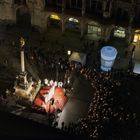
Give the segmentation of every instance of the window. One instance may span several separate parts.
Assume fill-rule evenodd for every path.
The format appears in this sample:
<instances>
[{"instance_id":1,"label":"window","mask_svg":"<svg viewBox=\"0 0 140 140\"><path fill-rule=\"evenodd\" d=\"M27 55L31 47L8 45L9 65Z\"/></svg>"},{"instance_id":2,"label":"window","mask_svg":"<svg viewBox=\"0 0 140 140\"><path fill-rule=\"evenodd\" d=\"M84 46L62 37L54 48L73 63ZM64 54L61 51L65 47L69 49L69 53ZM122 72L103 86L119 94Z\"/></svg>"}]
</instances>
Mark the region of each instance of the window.
<instances>
[{"instance_id":1,"label":"window","mask_svg":"<svg viewBox=\"0 0 140 140\"><path fill-rule=\"evenodd\" d=\"M73 18L69 18L69 21L77 23L79 22L77 19Z\"/></svg>"},{"instance_id":2,"label":"window","mask_svg":"<svg viewBox=\"0 0 140 140\"><path fill-rule=\"evenodd\" d=\"M124 28L120 27L118 27L118 28L114 30L114 36L117 37L121 38L125 38L126 35L125 30Z\"/></svg>"},{"instance_id":3,"label":"window","mask_svg":"<svg viewBox=\"0 0 140 140\"><path fill-rule=\"evenodd\" d=\"M88 25L88 34L94 34L101 35L101 28L98 27L93 25Z\"/></svg>"}]
</instances>

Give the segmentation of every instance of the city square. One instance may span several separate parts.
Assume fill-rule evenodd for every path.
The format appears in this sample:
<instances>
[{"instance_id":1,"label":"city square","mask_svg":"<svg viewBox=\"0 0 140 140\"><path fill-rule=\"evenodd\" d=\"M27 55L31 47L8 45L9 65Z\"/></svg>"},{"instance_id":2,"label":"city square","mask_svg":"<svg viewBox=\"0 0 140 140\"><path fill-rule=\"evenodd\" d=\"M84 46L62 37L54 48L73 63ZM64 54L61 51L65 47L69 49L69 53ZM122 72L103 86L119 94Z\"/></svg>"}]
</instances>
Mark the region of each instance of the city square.
<instances>
[{"instance_id":1,"label":"city square","mask_svg":"<svg viewBox=\"0 0 140 140\"><path fill-rule=\"evenodd\" d=\"M138 140L140 137L140 96L139 92L140 82L140 48L139 44L140 40L140 24L137 16L133 14L139 11L134 11L134 6L138 8L140 6L139 2L118 0L116 3L112 0L89 0L88 2L85 0L71 0L67 1L39 0L35 2L34 0L4 0L0 6L0 41L0 98L1 126L0 137L34 138L45 139L43 138L54 139L78 139L113 140ZM118 8L114 13L112 8L116 4ZM23 123L25 128L21 128ZM127 10L131 7L131 11Z\"/></svg>"}]
</instances>

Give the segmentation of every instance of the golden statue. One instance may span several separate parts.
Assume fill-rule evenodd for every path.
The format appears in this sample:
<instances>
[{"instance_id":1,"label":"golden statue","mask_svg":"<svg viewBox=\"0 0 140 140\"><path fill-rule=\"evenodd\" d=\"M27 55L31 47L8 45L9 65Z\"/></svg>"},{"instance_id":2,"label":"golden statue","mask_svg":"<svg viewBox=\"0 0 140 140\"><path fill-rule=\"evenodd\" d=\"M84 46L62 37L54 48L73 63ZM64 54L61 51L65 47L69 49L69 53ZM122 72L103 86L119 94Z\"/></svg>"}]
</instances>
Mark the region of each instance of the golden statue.
<instances>
[{"instance_id":1,"label":"golden statue","mask_svg":"<svg viewBox=\"0 0 140 140\"><path fill-rule=\"evenodd\" d=\"M20 45L21 49L25 44L25 41L23 37L21 37L20 40Z\"/></svg>"}]
</instances>

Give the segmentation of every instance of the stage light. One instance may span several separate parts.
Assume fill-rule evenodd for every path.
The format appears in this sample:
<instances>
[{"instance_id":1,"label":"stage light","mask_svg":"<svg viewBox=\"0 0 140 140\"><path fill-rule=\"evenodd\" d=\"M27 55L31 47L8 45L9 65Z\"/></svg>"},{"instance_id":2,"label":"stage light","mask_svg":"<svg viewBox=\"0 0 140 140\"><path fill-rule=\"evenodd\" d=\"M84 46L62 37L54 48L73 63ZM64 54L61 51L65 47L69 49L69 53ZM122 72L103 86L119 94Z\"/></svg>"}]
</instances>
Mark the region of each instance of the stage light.
<instances>
[{"instance_id":1,"label":"stage light","mask_svg":"<svg viewBox=\"0 0 140 140\"><path fill-rule=\"evenodd\" d=\"M54 84L55 87L57 87L57 81L55 81Z\"/></svg>"},{"instance_id":2,"label":"stage light","mask_svg":"<svg viewBox=\"0 0 140 140\"><path fill-rule=\"evenodd\" d=\"M48 79L44 79L45 86L46 85L48 85L48 81L49 83Z\"/></svg>"},{"instance_id":3,"label":"stage light","mask_svg":"<svg viewBox=\"0 0 140 140\"><path fill-rule=\"evenodd\" d=\"M67 52L68 55L71 55L71 51L69 49Z\"/></svg>"},{"instance_id":4,"label":"stage light","mask_svg":"<svg viewBox=\"0 0 140 140\"><path fill-rule=\"evenodd\" d=\"M70 82L70 79L68 77L67 84L71 83Z\"/></svg>"}]
</instances>

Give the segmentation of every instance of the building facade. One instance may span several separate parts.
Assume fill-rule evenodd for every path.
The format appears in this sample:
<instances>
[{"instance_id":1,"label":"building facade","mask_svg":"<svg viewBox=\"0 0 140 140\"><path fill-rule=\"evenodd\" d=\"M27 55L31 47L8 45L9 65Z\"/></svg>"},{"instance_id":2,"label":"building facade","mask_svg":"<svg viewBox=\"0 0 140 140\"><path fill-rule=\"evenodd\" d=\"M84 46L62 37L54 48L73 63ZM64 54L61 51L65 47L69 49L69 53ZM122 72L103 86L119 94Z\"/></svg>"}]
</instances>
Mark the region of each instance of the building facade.
<instances>
[{"instance_id":1,"label":"building facade","mask_svg":"<svg viewBox=\"0 0 140 140\"><path fill-rule=\"evenodd\" d=\"M60 28L63 34L69 30L76 32L79 32L79 37L86 37L89 39L94 40L103 39L107 41L112 38L120 38L125 40L129 45L134 39L134 42L140 41L140 30L139 32L140 24L140 0L1 0L0 5L0 20L6 20L11 21L20 25L21 26L29 26L33 25L38 26L42 28L47 31L49 27L53 27Z\"/></svg>"}]
</instances>

